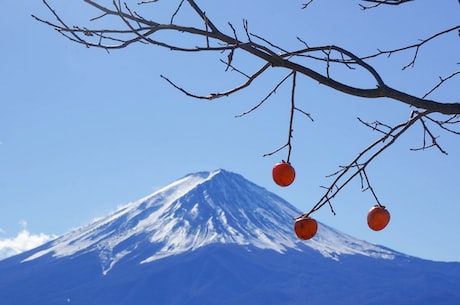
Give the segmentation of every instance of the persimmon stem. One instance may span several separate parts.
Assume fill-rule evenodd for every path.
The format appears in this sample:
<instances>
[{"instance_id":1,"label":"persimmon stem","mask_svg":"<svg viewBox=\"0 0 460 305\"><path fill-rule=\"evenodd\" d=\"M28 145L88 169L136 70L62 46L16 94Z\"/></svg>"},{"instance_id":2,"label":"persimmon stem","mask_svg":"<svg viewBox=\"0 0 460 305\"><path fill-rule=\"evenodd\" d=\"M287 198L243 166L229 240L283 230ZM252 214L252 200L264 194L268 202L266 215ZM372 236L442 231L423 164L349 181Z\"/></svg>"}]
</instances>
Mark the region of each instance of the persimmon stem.
<instances>
[{"instance_id":1,"label":"persimmon stem","mask_svg":"<svg viewBox=\"0 0 460 305\"><path fill-rule=\"evenodd\" d=\"M296 79L296 71L293 71L292 78L291 102L290 117L289 123L288 142L287 140L288 151L287 162L290 163L291 152L292 148L291 140L293 136L293 129L294 113L296 108L295 103L295 99Z\"/></svg>"},{"instance_id":2,"label":"persimmon stem","mask_svg":"<svg viewBox=\"0 0 460 305\"><path fill-rule=\"evenodd\" d=\"M383 207L383 206L380 202L373 188L370 183L365 168L364 170L363 168L362 173L366 181L367 187L365 190L369 189L371 192L377 204L381 207Z\"/></svg>"}]
</instances>

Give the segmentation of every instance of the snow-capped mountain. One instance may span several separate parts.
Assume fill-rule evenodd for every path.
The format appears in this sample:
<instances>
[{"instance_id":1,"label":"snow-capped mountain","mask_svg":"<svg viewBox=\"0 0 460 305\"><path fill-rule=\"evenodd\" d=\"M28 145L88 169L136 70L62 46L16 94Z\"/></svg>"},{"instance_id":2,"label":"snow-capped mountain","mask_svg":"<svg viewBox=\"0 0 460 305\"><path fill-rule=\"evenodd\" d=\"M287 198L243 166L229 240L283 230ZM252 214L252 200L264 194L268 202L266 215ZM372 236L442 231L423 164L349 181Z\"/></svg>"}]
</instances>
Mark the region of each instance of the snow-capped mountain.
<instances>
[{"instance_id":1,"label":"snow-capped mountain","mask_svg":"<svg viewBox=\"0 0 460 305\"><path fill-rule=\"evenodd\" d=\"M460 304L460 293L456 287L460 280L460 263L439 263L421 260L351 237L320 223L317 235L310 241L300 241L293 232L293 219L301 212L278 196L248 181L239 175L221 169L211 172L203 172L187 175L146 197L129 204L110 215L60 237L40 247L0 262L0 304L60 304L69 303L90 305L143 304L257 304L262 302L270 304L303 304L306 297L313 304L385 304Z\"/></svg>"},{"instance_id":2,"label":"snow-capped mountain","mask_svg":"<svg viewBox=\"0 0 460 305\"><path fill-rule=\"evenodd\" d=\"M320 224L318 235L311 241L304 242L298 239L293 232L293 218L301 214L301 212L281 198L235 174L220 169L213 172L202 172L186 176L148 196L126 206L110 216L58 238L44 249L29 256L24 261L33 260L47 254L57 257L71 256L94 251L100 254L102 263L109 269L124 256L137 251L140 244L146 241L155 246L155 251L139 263L146 263L169 256L197 249L210 244L234 244L272 250L282 253L289 249L303 251L305 245L319 252L326 257L338 258L339 254L357 254L388 259L394 258L397 253L351 237Z\"/></svg>"}]
</instances>

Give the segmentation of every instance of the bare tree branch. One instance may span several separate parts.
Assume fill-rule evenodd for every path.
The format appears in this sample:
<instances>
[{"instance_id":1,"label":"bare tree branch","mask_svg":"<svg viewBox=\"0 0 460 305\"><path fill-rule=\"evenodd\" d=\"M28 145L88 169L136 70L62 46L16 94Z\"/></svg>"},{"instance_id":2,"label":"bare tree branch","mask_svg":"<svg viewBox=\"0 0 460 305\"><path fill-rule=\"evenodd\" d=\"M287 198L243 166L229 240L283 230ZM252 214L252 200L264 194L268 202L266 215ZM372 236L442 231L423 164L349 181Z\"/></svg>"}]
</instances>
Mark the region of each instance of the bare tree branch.
<instances>
[{"instance_id":1,"label":"bare tree branch","mask_svg":"<svg viewBox=\"0 0 460 305\"><path fill-rule=\"evenodd\" d=\"M362 59L366 60L375 57L379 56L384 55L390 56L395 53L412 49L414 49L414 55L411 61L402 68L404 70L409 67L413 67L417 58L420 48L427 43L432 41L437 38L460 29L460 25L455 26L437 33L425 39L423 39L418 43L391 50L378 50L378 53L372 54L373 55L364 56Z\"/></svg>"},{"instance_id":2,"label":"bare tree branch","mask_svg":"<svg viewBox=\"0 0 460 305\"><path fill-rule=\"evenodd\" d=\"M115 11L108 9L90 0L82 0L108 15L119 16L129 28L123 32L110 30L73 28L68 27L63 21L60 26L38 18L36 19L54 27L61 33L71 40L88 46L99 47L107 50L123 48L135 42L144 41L151 44L177 51L190 52L231 50L238 49L242 50L265 61L273 67L282 67L311 78L326 86L344 93L360 97L371 98L380 98L385 97L399 101L420 109L424 109L445 114L460 114L460 103L439 102L421 98L405 93L386 85L379 73L362 58L343 48L333 45L314 47L286 53L279 55L271 49L274 45L263 46L252 41L244 42L238 40L234 37L223 34L197 5L193 0L187 1L193 9L206 24L205 29L171 24L162 24L141 18L130 13L122 12L114 2ZM347 58L346 63L358 65L369 73L376 81L376 88L360 88L348 85L331 78L328 72L324 75L306 66L293 62L289 58L316 51L327 52L333 51ZM156 40L151 36L158 32L169 30L205 37L205 46L189 48L179 46ZM116 45L105 45L88 41L80 35L87 37L94 35L106 39L101 33L108 34L116 34L131 33L135 36L125 40ZM439 35L434 35L419 44L391 51L380 51L382 55L413 47L418 48L424 43ZM223 46L211 47L209 43L210 39L220 42ZM129 21L133 21L143 26L135 28L131 25ZM459 27L455 27L438 34L446 33ZM109 37L113 41L119 41L121 38ZM45 0L43 0L50 10L55 14ZM72 38L65 34L70 33ZM368 58L375 57L376 55L366 57ZM326 61L331 62L330 57ZM276 47L279 51L282 48Z\"/></svg>"},{"instance_id":3,"label":"bare tree branch","mask_svg":"<svg viewBox=\"0 0 460 305\"><path fill-rule=\"evenodd\" d=\"M458 75L460 75L460 70L454 72L448 76L444 78L440 77L439 76L440 81L431 89L423 96L423 98L427 97L429 95L437 89L445 82L454 77Z\"/></svg>"},{"instance_id":4,"label":"bare tree branch","mask_svg":"<svg viewBox=\"0 0 460 305\"><path fill-rule=\"evenodd\" d=\"M384 135L359 153L356 158L351 161L347 166L343 166L342 169L331 176L337 176L327 188L326 186L326 192L313 207L310 211L301 215L301 217L307 217L312 213L318 210L326 204L329 204L331 199L332 199L352 180L363 172L372 161L387 149L416 122L425 116L429 114L429 111L415 113L408 121L395 126Z\"/></svg>"},{"instance_id":5,"label":"bare tree branch","mask_svg":"<svg viewBox=\"0 0 460 305\"><path fill-rule=\"evenodd\" d=\"M89 47L101 48L107 51L114 49L122 49L136 43L148 44L179 52L218 52L225 55L226 59L219 59L225 66L225 71L233 71L244 76L245 81L232 89L206 95L195 94L179 85L165 76L160 75L168 84L190 97L203 100L212 100L234 94L251 86L254 80L276 68L285 69L290 72L280 81L273 84L272 88L260 102L237 117L246 115L260 108L286 80L292 78L288 137L286 144L263 156L271 156L288 147L287 158L288 163L291 156L294 125L294 116L297 111L314 121L311 115L296 106L297 77L304 76L334 90L353 96L371 99L388 98L405 104L414 108L408 120L393 126L378 121L368 122L358 118L362 124L378 133L380 137L357 154L355 158L345 166L340 166L336 172L328 176L333 181L325 188L325 192L310 211L300 216L308 216L327 204L330 208L331 212L335 214L331 200L351 181L359 177L363 191L370 191L376 202L381 205L366 171L370 163L390 147L418 121L423 135L422 146L411 150L423 150L434 147L443 154L448 154L439 144L434 129L460 136L460 102L457 95L453 97L454 101L433 100L426 98L446 83L450 84L460 73L456 71L445 77L439 77L439 81L421 97L399 90L388 85L377 68L370 63L376 58L390 57L394 54L408 51L413 52L411 59L401 68L404 70L415 65L421 51L428 43L432 44L438 39L460 30L460 24L436 33L416 43L393 49L381 50L366 56L361 56L347 49L333 44L316 46L311 46L304 40L297 37L302 47L296 50L288 50L260 35L250 32L248 20L243 20L242 29L244 35L239 35L237 28L228 22L227 34L216 26L212 17L207 15L194 0L179 0L167 23L149 20L132 10L127 3L122 4L120 0L114 0L111 6L104 6L92 0L80 0L96 10L97 15L89 21L100 24L110 17L119 19L121 26L104 27L69 26L46 0L41 1L56 20L54 22L32 15L37 21L53 28L59 33L71 41ZM340 81L336 76L336 67L345 67L350 74L357 70L365 73L374 84L364 86L354 85L347 79ZM238 66L239 59L235 54L245 53L263 62L261 67L249 73L242 71ZM361 9L366 10L384 5L397 6L414 0L362 0ZM176 23L177 15L188 8L200 21L198 26ZM168 33L177 33L186 34L196 39L194 45L178 40L167 40ZM157 0L143 0L139 5L149 4L154 5ZM301 8L309 6L314 0L308 0ZM318 69L318 63L323 69Z\"/></svg>"},{"instance_id":6,"label":"bare tree branch","mask_svg":"<svg viewBox=\"0 0 460 305\"><path fill-rule=\"evenodd\" d=\"M256 105L250 109L242 113L235 116L236 117L241 117L246 115L252 112L257 109L275 93L276 93L276 90L295 72L291 72L280 81L261 101ZM267 154L270 155L272 154Z\"/></svg>"},{"instance_id":7,"label":"bare tree branch","mask_svg":"<svg viewBox=\"0 0 460 305\"><path fill-rule=\"evenodd\" d=\"M360 4L360 6L363 10L377 7L381 5L399 5L407 2L414 1L412 0L363 0L361 1L372 3L374 3L374 5L367 6L365 5Z\"/></svg>"}]
</instances>

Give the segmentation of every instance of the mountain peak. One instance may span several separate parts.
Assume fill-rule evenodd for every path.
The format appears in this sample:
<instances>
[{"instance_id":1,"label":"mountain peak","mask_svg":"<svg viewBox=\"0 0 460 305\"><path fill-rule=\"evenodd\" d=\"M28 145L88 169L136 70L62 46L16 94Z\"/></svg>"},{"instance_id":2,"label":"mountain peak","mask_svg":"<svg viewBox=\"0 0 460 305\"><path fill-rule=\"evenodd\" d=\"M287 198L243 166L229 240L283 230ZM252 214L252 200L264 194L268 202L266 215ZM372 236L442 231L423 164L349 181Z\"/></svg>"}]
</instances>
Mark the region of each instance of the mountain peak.
<instances>
[{"instance_id":1,"label":"mountain peak","mask_svg":"<svg viewBox=\"0 0 460 305\"><path fill-rule=\"evenodd\" d=\"M109 216L98 220L85 227L73 231L45 245L27 257L25 261L33 260L49 254L55 257L63 257L95 252L99 255L105 275L119 260L129 256L141 263L148 263L169 256L195 250L210 244L234 244L250 248L268 249L283 253L289 250L302 251L316 251L325 256L337 259L340 254L356 254L389 259L393 258L397 253L353 238L320 224L318 232L314 239L306 242L297 239L293 231L293 218L301 213L296 208L278 196L234 173L221 169L210 172L200 172L187 175L156 191L152 194L126 206Z\"/></svg>"}]
</instances>

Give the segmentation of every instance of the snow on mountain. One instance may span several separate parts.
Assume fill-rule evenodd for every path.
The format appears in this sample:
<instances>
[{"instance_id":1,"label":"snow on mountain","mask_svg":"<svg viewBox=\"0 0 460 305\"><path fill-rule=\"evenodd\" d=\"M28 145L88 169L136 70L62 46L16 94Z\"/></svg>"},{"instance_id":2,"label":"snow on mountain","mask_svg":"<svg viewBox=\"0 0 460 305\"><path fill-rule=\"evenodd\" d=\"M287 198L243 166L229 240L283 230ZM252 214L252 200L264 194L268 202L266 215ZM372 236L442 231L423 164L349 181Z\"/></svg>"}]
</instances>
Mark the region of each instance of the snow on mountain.
<instances>
[{"instance_id":1,"label":"snow on mountain","mask_svg":"<svg viewBox=\"0 0 460 305\"><path fill-rule=\"evenodd\" d=\"M87 226L75 230L41 247L22 261L35 260L46 255L51 255L55 258L80 255L94 251L100 257L104 275L121 259L132 256L138 259L138 263L143 264L203 247L212 244L235 244L247 247L248 251L253 247L273 250L282 254L290 249L297 251L316 251L329 258L339 260L341 255L361 255L374 258L391 259L402 254L390 250L352 237L319 223L318 234L311 241L300 241L293 232L293 218L301 214L295 207L276 195L234 173L220 169L212 172L201 172L188 175L174 182L146 197L127 205L106 218L99 219ZM149 252L145 254L145 244L149 245Z\"/></svg>"},{"instance_id":2,"label":"snow on mountain","mask_svg":"<svg viewBox=\"0 0 460 305\"><path fill-rule=\"evenodd\" d=\"M248 181L239 175L222 170L190 174L144 198L129 204L112 214L62 236L37 248L0 261L0 299L2 305L27 304L126 305L177 304L198 305L205 304L240 305L259 304L275 305L310 304L339 305L357 304L366 305L384 304L405 305L460 304L459 280L460 264L428 261L404 255L357 239L320 224L317 235L310 241L299 241L293 231L293 218L299 215L300 211L276 195Z\"/></svg>"}]
</instances>

